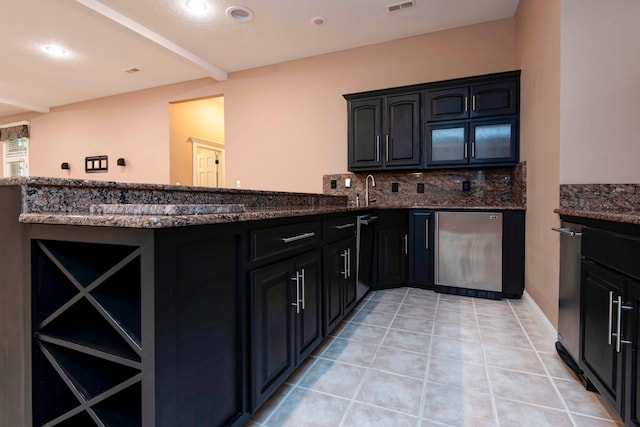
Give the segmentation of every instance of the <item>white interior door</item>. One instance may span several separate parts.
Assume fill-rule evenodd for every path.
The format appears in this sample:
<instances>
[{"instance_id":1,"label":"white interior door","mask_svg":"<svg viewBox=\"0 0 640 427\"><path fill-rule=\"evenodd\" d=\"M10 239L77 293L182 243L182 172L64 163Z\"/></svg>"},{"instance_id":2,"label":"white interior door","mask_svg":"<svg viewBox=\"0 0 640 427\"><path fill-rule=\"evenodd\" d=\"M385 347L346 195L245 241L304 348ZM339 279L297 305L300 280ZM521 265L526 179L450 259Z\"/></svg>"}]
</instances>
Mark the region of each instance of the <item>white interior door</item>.
<instances>
[{"instance_id":1,"label":"white interior door","mask_svg":"<svg viewBox=\"0 0 640 427\"><path fill-rule=\"evenodd\" d=\"M200 142L194 142L193 147L193 185L209 187L224 187L225 183L224 174L224 146L218 143L212 142L206 145ZM205 141L200 138L199 141Z\"/></svg>"},{"instance_id":2,"label":"white interior door","mask_svg":"<svg viewBox=\"0 0 640 427\"><path fill-rule=\"evenodd\" d=\"M210 187L219 187L219 162L218 153L212 150L205 150L208 151L197 155L197 181L196 185Z\"/></svg>"}]
</instances>

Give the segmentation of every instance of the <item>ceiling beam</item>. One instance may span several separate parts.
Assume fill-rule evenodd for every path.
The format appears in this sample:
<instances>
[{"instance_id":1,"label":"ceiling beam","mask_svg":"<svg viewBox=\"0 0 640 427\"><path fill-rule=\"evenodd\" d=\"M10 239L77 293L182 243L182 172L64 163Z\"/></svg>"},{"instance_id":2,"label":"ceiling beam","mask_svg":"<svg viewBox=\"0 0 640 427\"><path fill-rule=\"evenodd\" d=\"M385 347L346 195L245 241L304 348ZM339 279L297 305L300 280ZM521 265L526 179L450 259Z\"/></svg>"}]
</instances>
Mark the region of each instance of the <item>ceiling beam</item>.
<instances>
[{"instance_id":1,"label":"ceiling beam","mask_svg":"<svg viewBox=\"0 0 640 427\"><path fill-rule=\"evenodd\" d=\"M5 98L0 97L0 104L10 105L11 106L31 111L42 113L46 113L50 112L50 108L45 106L29 104L16 100Z\"/></svg>"},{"instance_id":2,"label":"ceiling beam","mask_svg":"<svg viewBox=\"0 0 640 427\"><path fill-rule=\"evenodd\" d=\"M74 0L78 3L123 26L128 29L165 48L177 55L206 70L209 76L219 81L227 80L227 75L226 71L188 51L170 40L153 31L130 18L110 8L97 0Z\"/></svg>"}]
</instances>

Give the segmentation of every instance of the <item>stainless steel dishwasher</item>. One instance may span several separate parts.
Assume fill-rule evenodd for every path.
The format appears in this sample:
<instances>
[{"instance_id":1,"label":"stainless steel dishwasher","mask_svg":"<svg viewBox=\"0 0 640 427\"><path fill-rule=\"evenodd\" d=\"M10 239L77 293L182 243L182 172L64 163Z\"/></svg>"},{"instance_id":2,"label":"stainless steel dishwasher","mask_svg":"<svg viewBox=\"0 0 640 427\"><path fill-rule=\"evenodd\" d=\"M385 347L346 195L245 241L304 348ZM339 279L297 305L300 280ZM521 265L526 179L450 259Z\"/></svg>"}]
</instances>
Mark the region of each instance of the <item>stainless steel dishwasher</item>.
<instances>
[{"instance_id":1,"label":"stainless steel dishwasher","mask_svg":"<svg viewBox=\"0 0 640 427\"><path fill-rule=\"evenodd\" d=\"M583 225L565 221L561 221L561 228L552 228L552 230L560 233L560 257L559 290L558 335L556 345L557 352L568 366L573 370L587 389L594 390L593 386L586 378L577 363L579 359L580 324L580 292L581 270L581 240Z\"/></svg>"},{"instance_id":2,"label":"stainless steel dishwasher","mask_svg":"<svg viewBox=\"0 0 640 427\"><path fill-rule=\"evenodd\" d=\"M502 214L494 212L435 212L435 291L496 299L500 299L502 290Z\"/></svg>"}]
</instances>

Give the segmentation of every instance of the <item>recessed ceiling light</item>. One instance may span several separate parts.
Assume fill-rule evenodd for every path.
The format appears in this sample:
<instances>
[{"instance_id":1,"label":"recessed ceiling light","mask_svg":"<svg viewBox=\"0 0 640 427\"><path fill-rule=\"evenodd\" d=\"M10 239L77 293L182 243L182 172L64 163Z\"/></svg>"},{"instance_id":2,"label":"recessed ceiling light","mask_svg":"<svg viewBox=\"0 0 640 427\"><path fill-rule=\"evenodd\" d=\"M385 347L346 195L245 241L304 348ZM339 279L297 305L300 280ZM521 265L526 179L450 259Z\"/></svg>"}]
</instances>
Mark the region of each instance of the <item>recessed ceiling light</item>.
<instances>
[{"instance_id":1,"label":"recessed ceiling light","mask_svg":"<svg viewBox=\"0 0 640 427\"><path fill-rule=\"evenodd\" d=\"M42 49L48 54L55 57L63 57L68 55L68 54L67 50L62 47L58 45L44 45Z\"/></svg>"},{"instance_id":2,"label":"recessed ceiling light","mask_svg":"<svg viewBox=\"0 0 640 427\"><path fill-rule=\"evenodd\" d=\"M326 19L325 18L320 16L316 16L311 19L311 23L318 26L322 25L326 23Z\"/></svg>"},{"instance_id":3,"label":"recessed ceiling light","mask_svg":"<svg viewBox=\"0 0 640 427\"><path fill-rule=\"evenodd\" d=\"M188 11L193 14L197 15L201 15L206 13L208 8L208 5L206 1L202 0L188 0L184 3Z\"/></svg>"},{"instance_id":4,"label":"recessed ceiling light","mask_svg":"<svg viewBox=\"0 0 640 427\"><path fill-rule=\"evenodd\" d=\"M227 16L237 21L244 22L250 21L254 18L254 14L249 8L242 6L232 6L228 8L227 7L226 12Z\"/></svg>"}]
</instances>

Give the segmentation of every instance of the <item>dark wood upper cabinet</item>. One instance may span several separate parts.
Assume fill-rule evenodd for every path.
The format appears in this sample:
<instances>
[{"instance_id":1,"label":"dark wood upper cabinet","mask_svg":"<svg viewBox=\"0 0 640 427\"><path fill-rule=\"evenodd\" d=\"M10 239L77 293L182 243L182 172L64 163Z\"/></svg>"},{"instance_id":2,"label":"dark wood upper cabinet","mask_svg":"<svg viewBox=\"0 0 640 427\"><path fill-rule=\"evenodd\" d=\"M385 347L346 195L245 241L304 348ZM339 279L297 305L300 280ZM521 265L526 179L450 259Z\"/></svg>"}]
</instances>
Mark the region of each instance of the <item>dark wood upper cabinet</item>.
<instances>
[{"instance_id":1,"label":"dark wood upper cabinet","mask_svg":"<svg viewBox=\"0 0 640 427\"><path fill-rule=\"evenodd\" d=\"M355 170L396 169L405 169L409 167L419 167L421 163L420 138L421 126L421 95L420 92L401 95L359 100L355 100L349 103L349 168Z\"/></svg>"},{"instance_id":2,"label":"dark wood upper cabinet","mask_svg":"<svg viewBox=\"0 0 640 427\"><path fill-rule=\"evenodd\" d=\"M388 167L399 166L419 166L421 162L420 149L421 112L420 93L411 93L411 94L387 97L385 101L386 107L386 113L384 119L386 126L384 150L384 165Z\"/></svg>"},{"instance_id":3,"label":"dark wood upper cabinet","mask_svg":"<svg viewBox=\"0 0 640 427\"><path fill-rule=\"evenodd\" d=\"M518 81L513 79L506 81L475 85L471 86L471 103L470 110L472 118L479 117L501 116L518 114Z\"/></svg>"},{"instance_id":4,"label":"dark wood upper cabinet","mask_svg":"<svg viewBox=\"0 0 640 427\"><path fill-rule=\"evenodd\" d=\"M360 93L344 95L348 102L348 138L349 170L354 172L392 170L420 170L434 168L504 166L516 165L519 160L519 97L520 71L514 71Z\"/></svg>"},{"instance_id":5,"label":"dark wood upper cabinet","mask_svg":"<svg viewBox=\"0 0 640 427\"><path fill-rule=\"evenodd\" d=\"M349 133L348 137L349 143L349 165L350 169L374 169L382 166L381 150L382 120L382 98L358 100L349 103Z\"/></svg>"},{"instance_id":6,"label":"dark wood upper cabinet","mask_svg":"<svg viewBox=\"0 0 640 427\"><path fill-rule=\"evenodd\" d=\"M455 88L436 90L430 90L426 91L426 108L428 121L465 119L469 117L469 87L459 87Z\"/></svg>"}]
</instances>

